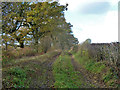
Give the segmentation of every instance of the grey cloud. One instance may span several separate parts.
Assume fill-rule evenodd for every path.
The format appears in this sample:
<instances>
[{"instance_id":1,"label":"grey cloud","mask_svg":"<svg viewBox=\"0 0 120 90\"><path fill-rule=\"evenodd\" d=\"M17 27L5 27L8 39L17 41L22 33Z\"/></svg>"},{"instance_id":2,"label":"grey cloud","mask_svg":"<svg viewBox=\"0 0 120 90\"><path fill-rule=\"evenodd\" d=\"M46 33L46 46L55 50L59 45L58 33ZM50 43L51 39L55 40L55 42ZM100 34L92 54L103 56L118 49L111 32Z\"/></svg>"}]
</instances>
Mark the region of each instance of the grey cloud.
<instances>
[{"instance_id":1,"label":"grey cloud","mask_svg":"<svg viewBox=\"0 0 120 90\"><path fill-rule=\"evenodd\" d=\"M89 3L82 7L82 9L80 11L81 13L86 14L103 14L109 11L111 7L110 3L108 2L96 2L92 3Z\"/></svg>"}]
</instances>

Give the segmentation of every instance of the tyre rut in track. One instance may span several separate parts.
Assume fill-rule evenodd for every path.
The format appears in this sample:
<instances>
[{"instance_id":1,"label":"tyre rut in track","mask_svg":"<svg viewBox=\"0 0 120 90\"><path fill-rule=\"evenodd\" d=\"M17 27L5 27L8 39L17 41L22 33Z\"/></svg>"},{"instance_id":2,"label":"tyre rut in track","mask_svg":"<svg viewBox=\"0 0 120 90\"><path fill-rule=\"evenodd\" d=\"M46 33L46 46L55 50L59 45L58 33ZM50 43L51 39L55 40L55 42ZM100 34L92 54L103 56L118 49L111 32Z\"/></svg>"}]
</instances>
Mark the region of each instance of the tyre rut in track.
<instances>
[{"instance_id":1,"label":"tyre rut in track","mask_svg":"<svg viewBox=\"0 0 120 90\"><path fill-rule=\"evenodd\" d=\"M94 76L89 72L82 67L78 62L74 60L74 56L70 53L69 54L71 57L71 62L75 70L76 71L81 72L79 73L83 76L84 80L87 84L85 87L83 84L83 87L89 88L94 86L96 88L106 88L105 84L101 81L99 79L95 79L93 78Z\"/></svg>"},{"instance_id":2,"label":"tyre rut in track","mask_svg":"<svg viewBox=\"0 0 120 90\"><path fill-rule=\"evenodd\" d=\"M58 54L50 58L44 62L39 64L41 68L39 68L39 71L38 69L34 76L31 77L35 77L31 79L32 84L31 82L30 87L31 88L48 88L52 86L53 86L54 82L55 82L52 72L52 65L56 59L61 53L58 53Z\"/></svg>"}]
</instances>

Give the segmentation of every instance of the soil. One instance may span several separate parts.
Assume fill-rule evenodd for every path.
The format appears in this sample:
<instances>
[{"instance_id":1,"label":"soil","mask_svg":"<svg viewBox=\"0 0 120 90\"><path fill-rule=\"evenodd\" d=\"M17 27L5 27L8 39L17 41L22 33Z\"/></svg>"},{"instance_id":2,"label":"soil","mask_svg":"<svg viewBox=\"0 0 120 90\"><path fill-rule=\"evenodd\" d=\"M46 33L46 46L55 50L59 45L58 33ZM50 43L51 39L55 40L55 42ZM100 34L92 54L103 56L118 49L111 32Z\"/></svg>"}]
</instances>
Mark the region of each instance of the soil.
<instances>
[{"instance_id":1,"label":"soil","mask_svg":"<svg viewBox=\"0 0 120 90\"><path fill-rule=\"evenodd\" d=\"M28 63L34 63L39 65L41 67L38 69L36 69L36 71L31 77L33 78L30 78L30 88L51 88L49 87L53 86L54 82L55 82L52 71L52 65L56 59L61 53L58 53L58 54L49 59L42 63L38 62L34 61L36 62L33 61Z\"/></svg>"}]
</instances>

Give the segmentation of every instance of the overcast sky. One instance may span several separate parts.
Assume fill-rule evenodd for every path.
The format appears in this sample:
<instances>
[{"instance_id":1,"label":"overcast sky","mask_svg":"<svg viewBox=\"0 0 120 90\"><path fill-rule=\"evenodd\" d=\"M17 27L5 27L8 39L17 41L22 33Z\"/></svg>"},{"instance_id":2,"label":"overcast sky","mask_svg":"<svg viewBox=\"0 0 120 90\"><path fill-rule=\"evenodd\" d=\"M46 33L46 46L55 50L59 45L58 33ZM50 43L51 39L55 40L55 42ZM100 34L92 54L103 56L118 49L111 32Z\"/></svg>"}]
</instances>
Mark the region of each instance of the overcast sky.
<instances>
[{"instance_id":1,"label":"overcast sky","mask_svg":"<svg viewBox=\"0 0 120 90\"><path fill-rule=\"evenodd\" d=\"M118 0L59 0L60 4L65 5L66 3L70 4L68 5L68 9L65 13L65 15L67 22L70 22L73 26L72 30L75 37L78 38L78 39L80 43L84 41L89 38L92 40L92 43L99 43L114 42L118 41Z\"/></svg>"}]
</instances>

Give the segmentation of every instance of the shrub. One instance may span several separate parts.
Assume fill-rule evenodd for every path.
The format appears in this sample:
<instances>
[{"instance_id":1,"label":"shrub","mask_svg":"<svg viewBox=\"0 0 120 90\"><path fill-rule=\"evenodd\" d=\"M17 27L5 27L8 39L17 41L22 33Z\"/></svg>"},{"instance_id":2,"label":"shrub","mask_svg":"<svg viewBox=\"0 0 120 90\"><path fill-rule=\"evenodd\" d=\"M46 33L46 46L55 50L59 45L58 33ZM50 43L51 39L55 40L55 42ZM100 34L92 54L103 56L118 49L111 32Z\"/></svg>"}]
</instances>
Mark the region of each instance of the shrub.
<instances>
[{"instance_id":1,"label":"shrub","mask_svg":"<svg viewBox=\"0 0 120 90\"><path fill-rule=\"evenodd\" d=\"M7 51L3 51L3 54L2 55L4 59L7 58L12 59L16 58L20 58L24 56L33 56L37 53L36 52L33 48L29 47L24 47L26 48L19 48Z\"/></svg>"}]
</instances>

